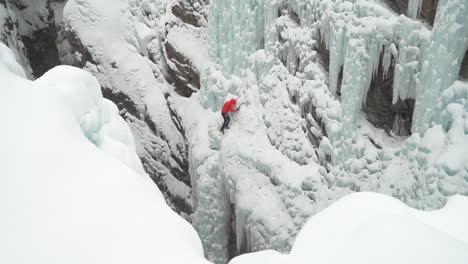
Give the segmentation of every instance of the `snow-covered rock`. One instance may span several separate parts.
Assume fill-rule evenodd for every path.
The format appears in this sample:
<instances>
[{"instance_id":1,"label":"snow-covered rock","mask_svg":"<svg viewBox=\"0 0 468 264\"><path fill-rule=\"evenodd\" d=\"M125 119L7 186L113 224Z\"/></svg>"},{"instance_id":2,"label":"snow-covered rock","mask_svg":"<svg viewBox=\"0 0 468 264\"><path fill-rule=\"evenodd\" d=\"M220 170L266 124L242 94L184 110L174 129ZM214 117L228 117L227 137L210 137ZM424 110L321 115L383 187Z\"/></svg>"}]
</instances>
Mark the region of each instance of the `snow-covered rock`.
<instances>
[{"instance_id":1,"label":"snow-covered rock","mask_svg":"<svg viewBox=\"0 0 468 264\"><path fill-rule=\"evenodd\" d=\"M171 70L179 68L171 66L178 62L191 62L187 66L191 71L189 75L194 78L190 80L178 70L173 77L184 81L184 87L188 85L196 91L198 70L192 67L204 63L193 59L181 43L173 43L174 51L179 61L173 62L171 56L167 56L167 45L173 34L171 25L175 23L174 31L191 28L194 33L203 34L203 29L184 24L171 11L171 1L128 0L109 5L107 1L97 1L73 0L68 2L64 10L65 30L80 66L92 73L102 85L104 96L117 104L121 115L125 118L137 140L137 152L146 171L158 185L165 195L168 202L175 211L183 213L188 219L192 211L191 184L189 172L187 142L184 128L181 124L181 117L175 110L172 98L179 87L174 87L166 80ZM189 45L192 40L197 41L199 35L194 35L184 45ZM198 51L193 55L203 61L203 53Z\"/></svg>"}]
</instances>

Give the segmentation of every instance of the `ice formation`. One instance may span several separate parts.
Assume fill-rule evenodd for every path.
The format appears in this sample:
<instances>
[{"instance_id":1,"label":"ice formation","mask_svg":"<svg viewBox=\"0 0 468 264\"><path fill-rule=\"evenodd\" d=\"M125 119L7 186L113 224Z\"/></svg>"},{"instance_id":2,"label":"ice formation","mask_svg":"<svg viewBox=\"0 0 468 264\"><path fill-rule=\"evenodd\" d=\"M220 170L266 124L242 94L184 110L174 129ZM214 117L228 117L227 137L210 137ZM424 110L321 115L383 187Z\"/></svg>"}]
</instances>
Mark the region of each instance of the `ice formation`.
<instances>
[{"instance_id":1,"label":"ice formation","mask_svg":"<svg viewBox=\"0 0 468 264\"><path fill-rule=\"evenodd\" d=\"M458 79L462 60L468 47L468 1L444 0L439 6L431 36L431 40L425 57L421 64L422 68L420 82L418 89L413 126L413 131L421 133L431 126L436 117L443 109L439 108L432 108L438 103L443 91L449 87L454 81Z\"/></svg>"},{"instance_id":2,"label":"ice formation","mask_svg":"<svg viewBox=\"0 0 468 264\"><path fill-rule=\"evenodd\" d=\"M460 81L448 88L458 77L461 61L466 50L466 18L465 1L440 1L434 28L406 16L396 14L380 1L233 1L212 1L209 10L209 54L214 64L202 71L199 101L217 121L203 122L210 139L192 146L192 151L207 153L202 158L193 156L197 178L216 183L218 190L199 190L194 195L196 200L207 199L218 202L195 205L194 225L202 238L208 258L217 263L226 262L226 256L236 255L225 241L235 241L238 253L274 248L287 253L295 235L309 216L315 214L343 195L354 191L376 191L393 196L416 208L441 208L449 195L468 193L466 161L462 153L456 158L451 156L467 146L464 121L466 117L466 82ZM392 79L391 103L415 99L417 112L421 106L418 101L426 103L424 93L431 94L427 103L437 107L444 117L440 119L434 110L426 113L434 120L447 120L442 127L423 120L416 112L413 120L413 132L421 132L408 137L395 135L374 127L361 112L377 73ZM213 131L220 119L215 112L225 100L235 96L243 102L243 110L235 116L231 130L222 139ZM423 76L444 65L433 62L439 56L444 56L444 61L451 61L451 80L444 78L447 85L436 92L419 88L427 83L438 85ZM217 211L217 229L223 231L215 234L205 221ZM417 15L421 2L413 1L409 10L413 18ZM393 126L396 131L401 130L402 116L396 115ZM329 64L323 63L323 53L329 54ZM212 244L226 234L227 238L220 244ZM288 231L289 235L278 232L277 228ZM453 12L454 6L459 6L459 12Z\"/></svg>"}]
</instances>

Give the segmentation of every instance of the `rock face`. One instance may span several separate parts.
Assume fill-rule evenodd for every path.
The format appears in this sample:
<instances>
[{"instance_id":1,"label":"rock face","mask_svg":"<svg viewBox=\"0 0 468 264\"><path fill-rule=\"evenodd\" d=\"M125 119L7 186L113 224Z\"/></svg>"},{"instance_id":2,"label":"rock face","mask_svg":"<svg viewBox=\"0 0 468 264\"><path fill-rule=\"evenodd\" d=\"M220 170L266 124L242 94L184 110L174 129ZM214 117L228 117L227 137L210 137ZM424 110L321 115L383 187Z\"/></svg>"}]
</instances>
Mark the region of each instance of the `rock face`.
<instances>
[{"instance_id":1,"label":"rock face","mask_svg":"<svg viewBox=\"0 0 468 264\"><path fill-rule=\"evenodd\" d=\"M191 61L178 51L166 38L164 42L164 53L168 67L167 68L167 73L166 77L169 82L173 83L175 87L175 91L180 95L186 97L190 97L194 91L195 92L200 89L200 74L198 70L192 65Z\"/></svg>"},{"instance_id":2,"label":"rock face","mask_svg":"<svg viewBox=\"0 0 468 264\"><path fill-rule=\"evenodd\" d=\"M13 49L18 50L27 57L28 65L23 64L23 67L31 67L31 72L27 70L33 77L38 77L54 66L61 64L58 48L56 42L58 35L58 31L56 26L57 22L55 11L56 8L60 9L67 2L63 0L42 0L33 2L25 0L15 1L7 0L0 3L6 9L9 16L6 20L6 35L16 35L16 41L5 41Z\"/></svg>"},{"instance_id":3,"label":"rock face","mask_svg":"<svg viewBox=\"0 0 468 264\"><path fill-rule=\"evenodd\" d=\"M384 72L380 64L379 70L371 83L367 96L367 99L365 105L362 110L366 115L368 121L376 127L384 129L388 134L392 134L398 136L409 136L411 133L412 118L414 109L414 99L408 99L404 100L398 99L396 104L392 104L393 94L394 64L390 67L387 75L382 74Z\"/></svg>"},{"instance_id":4,"label":"rock face","mask_svg":"<svg viewBox=\"0 0 468 264\"><path fill-rule=\"evenodd\" d=\"M29 60L27 56L28 52L23 42L22 37L19 31L19 23L18 19L16 15L12 10L11 3L5 0L0 0L0 40L5 44L14 52L17 59L27 74L28 78L33 78L33 75Z\"/></svg>"},{"instance_id":5,"label":"rock face","mask_svg":"<svg viewBox=\"0 0 468 264\"><path fill-rule=\"evenodd\" d=\"M190 33L193 39L187 40L197 42L206 32L206 19L204 2L192 1L163 1L131 0L122 2L105 10L101 1L81 0L70 0L65 9L65 17L64 35L71 48L75 65L91 72L101 83L104 96L116 103L122 115L131 128L137 142L137 151L145 170L161 190L170 206L189 221L193 211L192 188L188 159L188 144L182 119L173 100L180 95L187 97L200 88L199 66L196 59L190 56L184 46L176 45L177 41L172 41L172 36L177 37L182 29L185 36ZM97 30L104 32L108 27L119 28L119 33L106 40L92 34ZM120 49L118 53L111 52L110 46ZM169 7L173 9L173 14L164 12ZM112 17L113 12L121 15ZM119 35L125 36L124 40L120 39Z\"/></svg>"},{"instance_id":6,"label":"rock face","mask_svg":"<svg viewBox=\"0 0 468 264\"><path fill-rule=\"evenodd\" d=\"M422 4L419 16L420 17L431 25L435 24L434 23L436 12L437 10L438 0L421 0ZM411 0L387 0L387 2L391 8L395 11L400 14L408 14L408 2Z\"/></svg>"},{"instance_id":7,"label":"rock face","mask_svg":"<svg viewBox=\"0 0 468 264\"><path fill-rule=\"evenodd\" d=\"M170 4L174 17L166 22L162 38L162 43L164 57L167 68L165 75L167 81L174 85L176 92L180 95L189 98L192 94L200 89L200 73L203 67L196 53L203 53L206 48L203 35L206 34L207 18L205 2L200 0L179 0ZM198 43L200 39L203 43Z\"/></svg>"}]
</instances>

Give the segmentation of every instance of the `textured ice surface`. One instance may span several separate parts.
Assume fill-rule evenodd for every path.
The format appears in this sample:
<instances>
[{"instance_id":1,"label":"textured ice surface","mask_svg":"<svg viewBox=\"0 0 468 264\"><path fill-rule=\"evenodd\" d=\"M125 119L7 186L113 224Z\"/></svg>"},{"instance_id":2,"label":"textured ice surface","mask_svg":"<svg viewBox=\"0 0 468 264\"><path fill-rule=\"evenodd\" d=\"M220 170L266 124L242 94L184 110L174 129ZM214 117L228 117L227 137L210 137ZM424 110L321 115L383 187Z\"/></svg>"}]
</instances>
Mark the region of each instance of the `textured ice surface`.
<instances>
[{"instance_id":1,"label":"textured ice surface","mask_svg":"<svg viewBox=\"0 0 468 264\"><path fill-rule=\"evenodd\" d=\"M421 133L431 126L442 109L436 107L443 91L449 87L459 76L461 63L468 48L468 2L465 0L444 0L440 2L432 32L430 44L422 64L423 65L420 77L420 84L418 87L413 126L413 132L417 132Z\"/></svg>"},{"instance_id":2,"label":"textured ice surface","mask_svg":"<svg viewBox=\"0 0 468 264\"><path fill-rule=\"evenodd\" d=\"M371 82L381 66L383 75L393 76L393 103L410 98L422 101L421 84L429 81L422 79L425 73L424 63L433 56L455 61L451 70L456 71L466 47L459 45L447 46L440 41L451 42L457 31L460 44L466 35L459 33L468 23L455 21L466 18L456 12L450 19L441 13L432 30L422 22L392 12L381 1L229 1L217 0L210 4L209 52L214 65L205 68L202 74L202 85L198 98L211 120L193 124L201 131L207 131L208 139L193 141L191 159L198 169L196 177L217 186L223 180L222 191L210 188L198 191L195 199L209 201L196 209L194 221L205 247L207 257L217 263L226 262L224 256L235 255L225 242L210 243L212 236L235 242L237 253L272 248L284 253L289 251L293 238L308 217L318 212L343 195L358 191L375 191L393 196L416 208L432 209L442 207L450 194L468 194L466 162L464 151L466 147L466 82L457 82L443 93L433 94L431 106L436 106L443 117L433 111L427 112L442 123L429 124L417 134L406 137L398 137L376 128L366 120L361 110L366 101ZM231 127L222 138L216 131L221 122L219 110L224 101L234 97L243 103L241 112L233 114ZM440 1L440 11L459 4L464 8L464 1ZM209 216L218 219L215 230L223 230L215 235L207 222ZM329 64L324 66L322 58L325 48L329 53ZM437 36L443 24L448 27L444 36ZM418 13L417 2L410 11L413 17ZM454 80L443 79L449 86ZM224 255L215 250L224 250Z\"/></svg>"}]
</instances>

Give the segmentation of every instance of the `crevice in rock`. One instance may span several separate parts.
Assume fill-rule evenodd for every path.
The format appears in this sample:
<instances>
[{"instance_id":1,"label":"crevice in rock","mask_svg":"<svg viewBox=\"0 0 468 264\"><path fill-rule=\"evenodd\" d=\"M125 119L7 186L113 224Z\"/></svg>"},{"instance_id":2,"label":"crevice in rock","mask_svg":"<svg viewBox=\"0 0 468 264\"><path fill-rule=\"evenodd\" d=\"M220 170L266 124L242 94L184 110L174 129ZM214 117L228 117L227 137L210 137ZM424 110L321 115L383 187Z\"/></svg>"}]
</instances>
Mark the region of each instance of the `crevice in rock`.
<instances>
[{"instance_id":1,"label":"crevice in rock","mask_svg":"<svg viewBox=\"0 0 468 264\"><path fill-rule=\"evenodd\" d=\"M160 162L166 167L171 169L171 173L174 177L180 181L185 183L187 186L191 187L190 176L188 170L188 161L186 157L183 161L172 153L170 157L177 163L177 166L173 166L167 158L163 158L155 156L154 158ZM168 139L161 132L157 130L157 126L148 114L146 112L144 120L153 133L155 135L160 138L164 141L168 142ZM187 152L183 150L179 149L177 150L182 154Z\"/></svg>"},{"instance_id":2,"label":"crevice in rock","mask_svg":"<svg viewBox=\"0 0 468 264\"><path fill-rule=\"evenodd\" d=\"M382 52L378 70L372 81L366 98L366 102L362 110L365 114L368 121L373 125L378 128L384 129L388 133L393 132L394 135L399 136L409 136L411 133L412 118L414 109L414 99L401 100L400 97L395 104L392 103L393 99L394 62L392 62L387 75L384 76L384 70L382 64L383 53Z\"/></svg>"},{"instance_id":3,"label":"crevice in rock","mask_svg":"<svg viewBox=\"0 0 468 264\"><path fill-rule=\"evenodd\" d=\"M423 0L419 16L417 16L432 26L434 22L436 14L437 8L437 7L439 0ZM408 6L409 0L386 0L387 3L389 7L395 11L396 13L406 15L408 14Z\"/></svg>"},{"instance_id":4,"label":"crevice in rock","mask_svg":"<svg viewBox=\"0 0 468 264\"><path fill-rule=\"evenodd\" d=\"M33 16L37 16L44 24L38 26L41 28L36 28L38 25L33 25L28 21L29 17L22 13L26 10L24 9L36 7L34 5L23 2L8 0L3 0L1 4L14 13L21 22L21 28L19 37L24 45L25 53L28 59L30 68L31 67L33 76L37 78L41 76L50 69L61 64L60 58L56 43L57 37L57 30L55 24L55 13L51 5L52 1L44 1L38 5L44 4L48 12L46 17L43 17L38 13L31 12ZM9 31L13 30L13 23L7 23L7 28ZM11 22L11 18L6 20ZM20 24L15 25L19 28Z\"/></svg>"},{"instance_id":5,"label":"crevice in rock","mask_svg":"<svg viewBox=\"0 0 468 264\"><path fill-rule=\"evenodd\" d=\"M325 43L321 37L320 36L317 42L317 50L318 58L321 64L324 68L327 74L329 73L330 61L330 52L327 48L325 44ZM336 94L333 95L339 98L341 97L341 90L343 75L343 66L341 66L340 69L338 76L336 91Z\"/></svg>"},{"instance_id":6,"label":"crevice in rock","mask_svg":"<svg viewBox=\"0 0 468 264\"><path fill-rule=\"evenodd\" d=\"M235 229L236 225L235 204L234 203L230 203L230 211L231 215L230 219L229 234L228 242L229 260L230 260L240 255L237 248L237 238Z\"/></svg>"},{"instance_id":7,"label":"crevice in rock","mask_svg":"<svg viewBox=\"0 0 468 264\"><path fill-rule=\"evenodd\" d=\"M50 11L49 15L48 20L48 26L33 33L32 36L23 36L23 42L25 45L27 50L30 63L33 73L37 77L41 76L50 69L60 64L59 54L55 42L57 38L57 32L55 27L54 18L54 12ZM50 1L48 4L48 9L50 10Z\"/></svg>"},{"instance_id":8,"label":"crevice in rock","mask_svg":"<svg viewBox=\"0 0 468 264\"><path fill-rule=\"evenodd\" d=\"M460 71L460 77L464 79L468 79L468 48L465 53L464 58L462 61Z\"/></svg>"}]
</instances>

